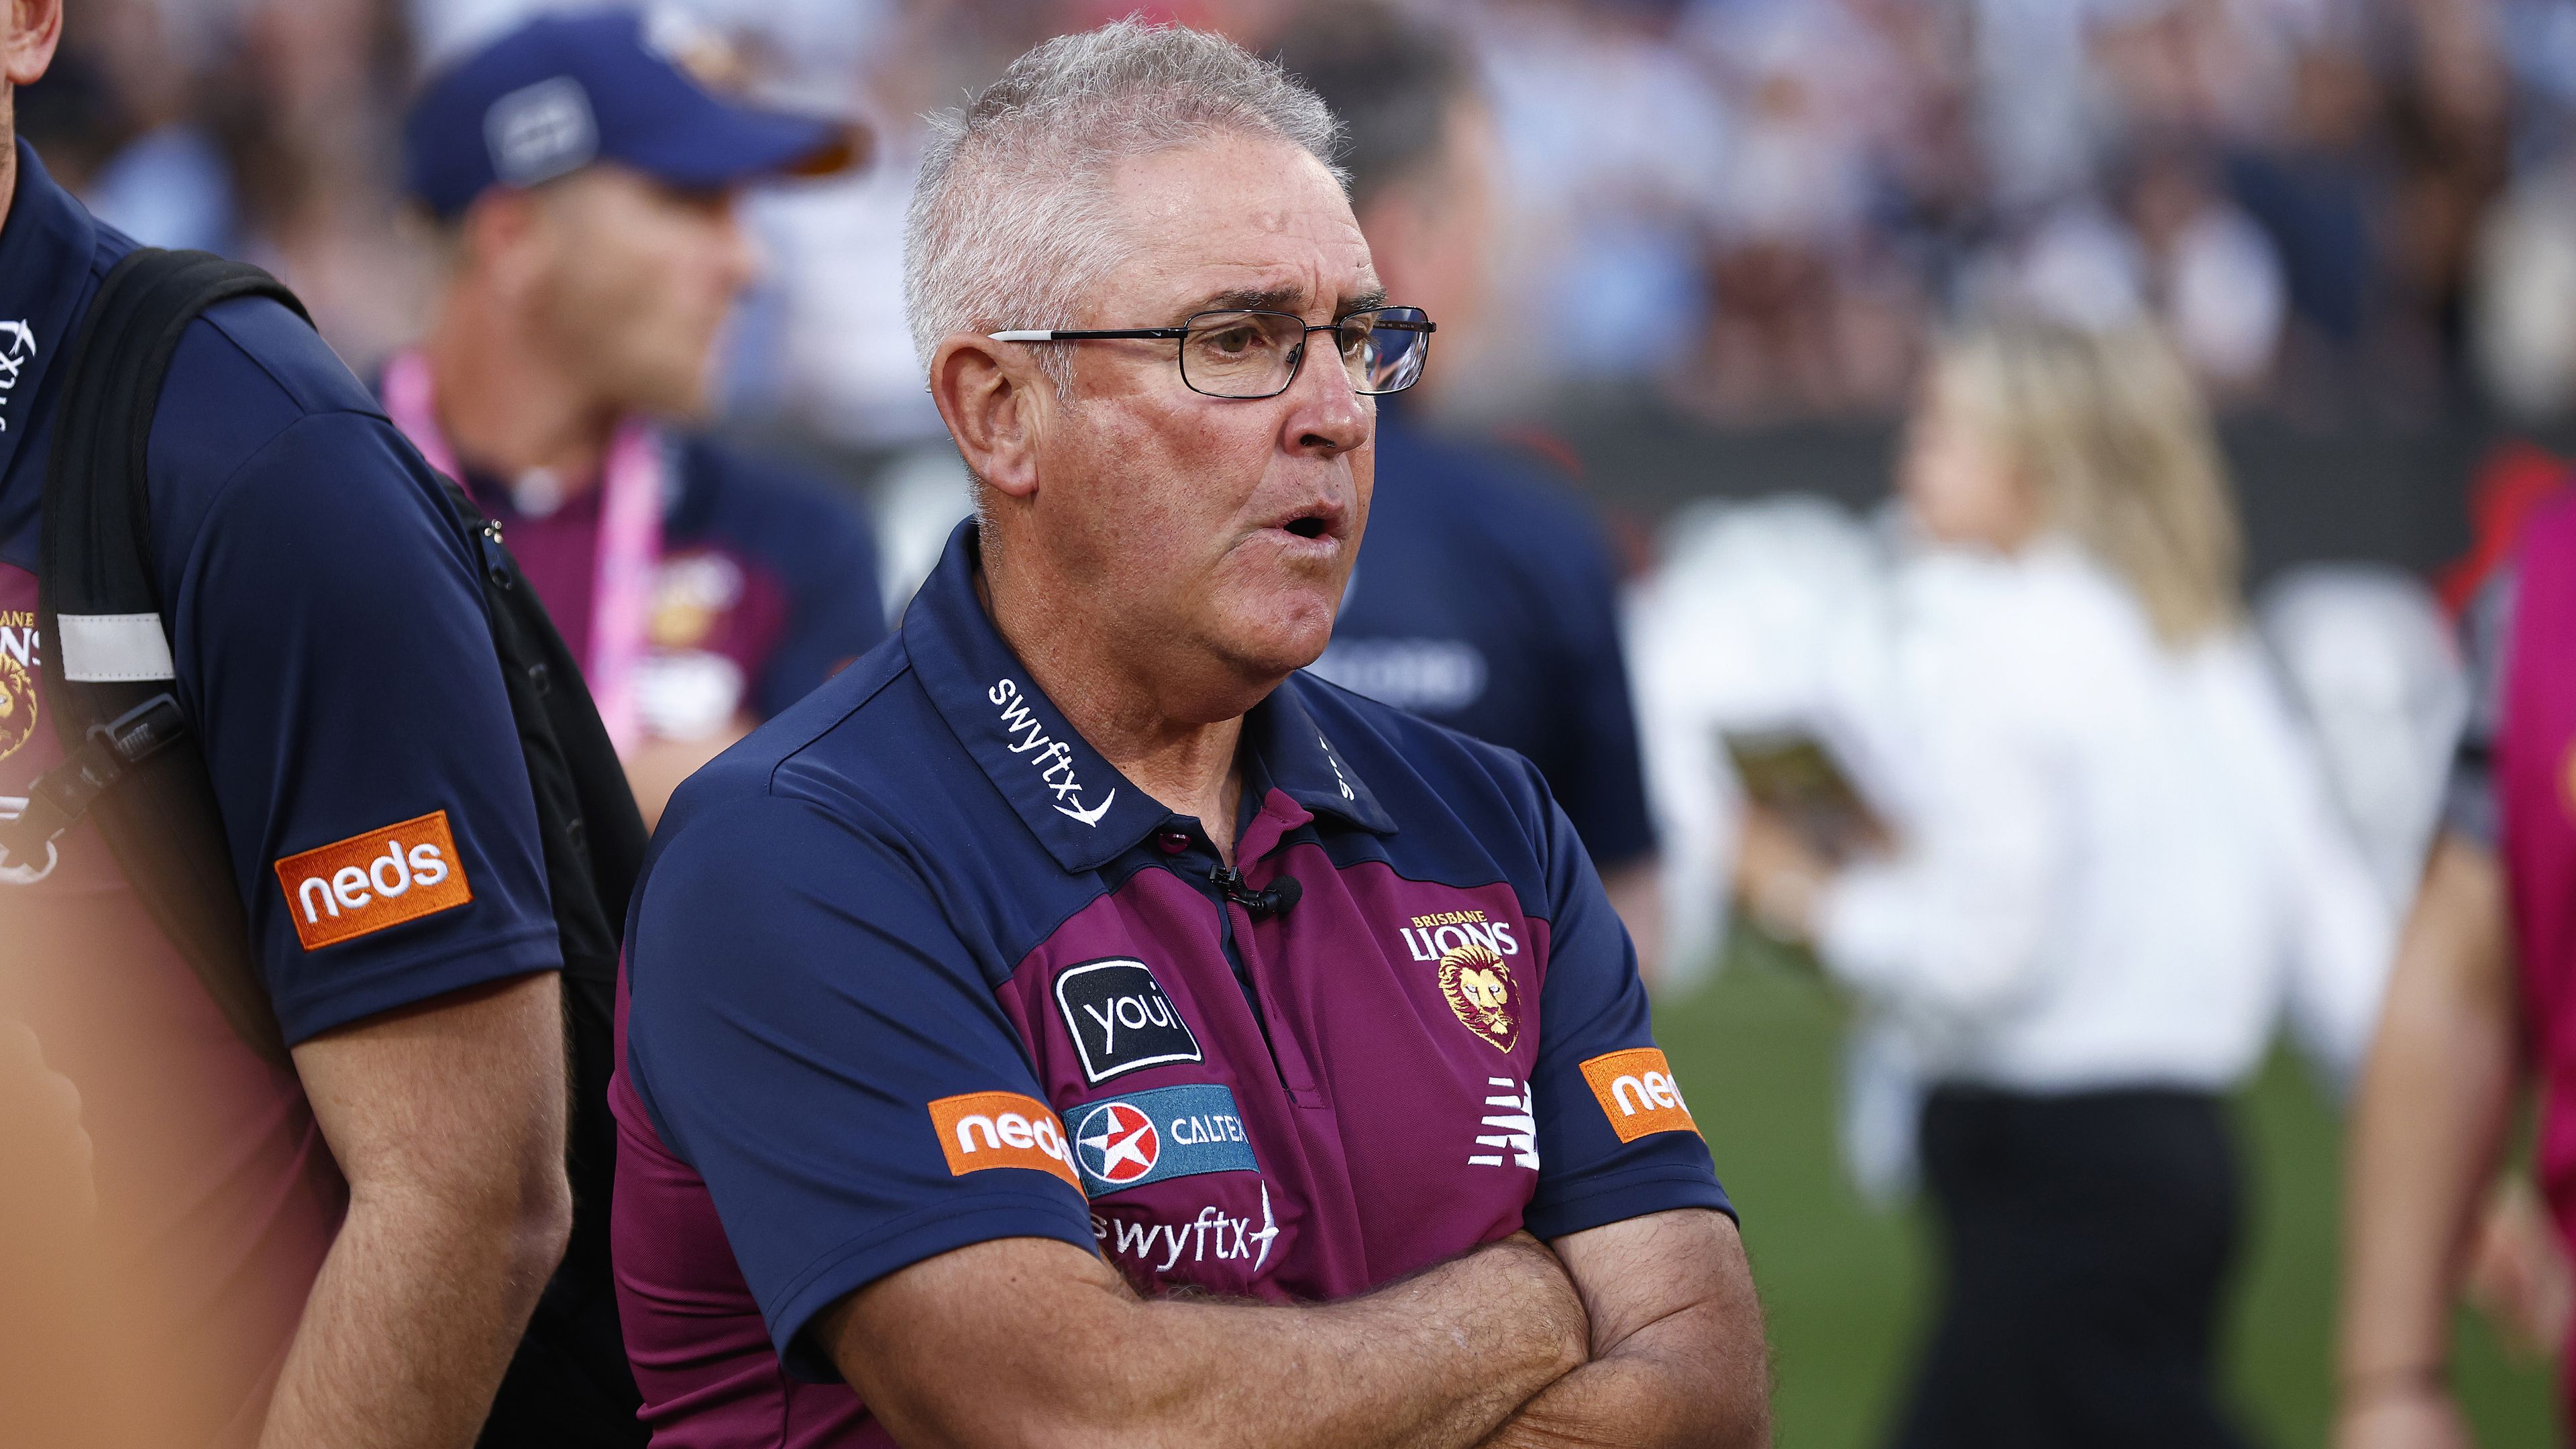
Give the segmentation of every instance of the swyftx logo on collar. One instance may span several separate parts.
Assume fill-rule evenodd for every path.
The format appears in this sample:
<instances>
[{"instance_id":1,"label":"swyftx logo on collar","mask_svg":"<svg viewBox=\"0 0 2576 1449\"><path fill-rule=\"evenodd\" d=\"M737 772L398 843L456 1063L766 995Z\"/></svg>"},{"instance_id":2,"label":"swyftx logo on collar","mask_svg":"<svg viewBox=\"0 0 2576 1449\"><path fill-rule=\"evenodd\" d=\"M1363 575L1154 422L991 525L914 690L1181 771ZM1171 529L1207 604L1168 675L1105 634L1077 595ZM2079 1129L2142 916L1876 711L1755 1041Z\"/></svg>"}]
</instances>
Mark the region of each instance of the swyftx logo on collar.
<instances>
[{"instance_id":1,"label":"swyftx logo on collar","mask_svg":"<svg viewBox=\"0 0 2576 1449\"><path fill-rule=\"evenodd\" d=\"M988 700L1000 709L999 719L1006 737L1025 735L1016 743L1005 745L1012 754L1028 756L1027 763L1041 771L1041 781L1053 794L1056 811L1087 826L1096 827L1115 799L1114 787L1096 805L1085 807L1073 766L1070 745L1045 733L1015 681L1004 677L988 690Z\"/></svg>"},{"instance_id":2,"label":"swyftx logo on collar","mask_svg":"<svg viewBox=\"0 0 2576 1449\"><path fill-rule=\"evenodd\" d=\"M11 321L0 321L0 409L10 401L27 364L33 361L38 349L35 332L25 318ZM0 433L6 433L8 425L6 416L0 416Z\"/></svg>"}]
</instances>

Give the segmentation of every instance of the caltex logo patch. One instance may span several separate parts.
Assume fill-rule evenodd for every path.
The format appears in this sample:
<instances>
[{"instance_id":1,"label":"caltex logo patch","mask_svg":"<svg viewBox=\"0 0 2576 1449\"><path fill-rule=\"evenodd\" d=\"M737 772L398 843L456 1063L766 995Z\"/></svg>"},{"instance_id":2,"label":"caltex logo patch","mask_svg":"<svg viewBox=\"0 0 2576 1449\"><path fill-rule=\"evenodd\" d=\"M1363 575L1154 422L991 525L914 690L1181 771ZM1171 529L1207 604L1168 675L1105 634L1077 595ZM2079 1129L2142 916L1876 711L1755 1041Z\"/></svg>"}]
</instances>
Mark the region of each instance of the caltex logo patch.
<instances>
[{"instance_id":1,"label":"caltex logo patch","mask_svg":"<svg viewBox=\"0 0 2576 1449\"><path fill-rule=\"evenodd\" d=\"M1228 1087L1213 1083L1174 1086L1109 1098L1072 1109L1066 1114L1076 1161L1087 1193L1094 1199L1160 1181L1206 1173L1259 1170L1238 1107Z\"/></svg>"},{"instance_id":2,"label":"caltex logo patch","mask_svg":"<svg viewBox=\"0 0 2576 1449\"><path fill-rule=\"evenodd\" d=\"M1100 1104L1083 1120L1075 1139L1085 1176L1114 1188L1133 1184L1151 1174L1160 1157L1160 1141L1149 1117L1139 1108L1128 1102L1114 1100Z\"/></svg>"}]
</instances>

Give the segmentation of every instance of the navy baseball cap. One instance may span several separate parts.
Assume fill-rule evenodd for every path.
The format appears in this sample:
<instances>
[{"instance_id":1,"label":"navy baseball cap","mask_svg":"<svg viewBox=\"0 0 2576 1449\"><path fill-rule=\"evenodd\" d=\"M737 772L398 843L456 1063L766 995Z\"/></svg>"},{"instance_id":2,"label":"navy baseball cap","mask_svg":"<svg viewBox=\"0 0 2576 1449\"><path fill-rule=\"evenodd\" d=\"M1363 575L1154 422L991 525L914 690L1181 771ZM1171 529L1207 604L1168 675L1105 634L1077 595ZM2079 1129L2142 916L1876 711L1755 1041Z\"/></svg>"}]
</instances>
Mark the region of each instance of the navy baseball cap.
<instances>
[{"instance_id":1,"label":"navy baseball cap","mask_svg":"<svg viewBox=\"0 0 2576 1449\"><path fill-rule=\"evenodd\" d=\"M825 175L863 159L866 134L854 124L760 110L717 97L686 73L635 10L607 9L546 14L511 31L433 77L415 99L403 127L407 191L442 219L454 218L491 185L533 186L601 160L617 162L676 187L711 191L767 175Z\"/></svg>"}]
</instances>

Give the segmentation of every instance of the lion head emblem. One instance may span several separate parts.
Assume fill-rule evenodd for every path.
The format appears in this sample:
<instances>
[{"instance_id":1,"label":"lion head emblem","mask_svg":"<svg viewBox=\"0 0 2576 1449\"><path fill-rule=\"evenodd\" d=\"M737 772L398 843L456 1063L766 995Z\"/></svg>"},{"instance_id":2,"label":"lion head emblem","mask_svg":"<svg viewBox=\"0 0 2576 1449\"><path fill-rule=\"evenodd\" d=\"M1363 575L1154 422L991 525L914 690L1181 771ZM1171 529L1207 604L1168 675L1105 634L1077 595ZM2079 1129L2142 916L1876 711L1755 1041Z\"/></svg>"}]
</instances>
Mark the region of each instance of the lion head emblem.
<instances>
[{"instance_id":1,"label":"lion head emblem","mask_svg":"<svg viewBox=\"0 0 2576 1449\"><path fill-rule=\"evenodd\" d=\"M5 759L21 748L34 733L38 711L36 684L31 672L8 656L0 655L0 759Z\"/></svg>"},{"instance_id":2,"label":"lion head emblem","mask_svg":"<svg viewBox=\"0 0 2576 1449\"><path fill-rule=\"evenodd\" d=\"M1517 1023L1513 1005L1514 989L1509 968L1499 955L1483 945L1470 943L1449 950L1439 959L1438 978L1442 993L1458 1019L1481 1038L1508 1054L1517 1042Z\"/></svg>"}]
</instances>

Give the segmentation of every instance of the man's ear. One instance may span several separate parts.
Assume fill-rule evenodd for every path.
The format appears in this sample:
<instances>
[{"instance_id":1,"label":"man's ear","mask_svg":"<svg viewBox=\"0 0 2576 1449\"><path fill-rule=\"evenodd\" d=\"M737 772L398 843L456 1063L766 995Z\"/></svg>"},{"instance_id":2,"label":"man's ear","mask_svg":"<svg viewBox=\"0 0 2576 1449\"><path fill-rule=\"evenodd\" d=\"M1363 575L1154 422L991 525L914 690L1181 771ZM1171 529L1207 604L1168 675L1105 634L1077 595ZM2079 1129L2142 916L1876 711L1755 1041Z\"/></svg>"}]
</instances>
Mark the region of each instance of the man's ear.
<instances>
[{"instance_id":1,"label":"man's ear","mask_svg":"<svg viewBox=\"0 0 2576 1449\"><path fill-rule=\"evenodd\" d=\"M1052 385L1039 371L1025 344L997 343L978 334L960 333L945 339L934 352L930 368L930 392L970 472L1006 496L1024 500L1037 490L1036 444L1055 399Z\"/></svg>"},{"instance_id":2,"label":"man's ear","mask_svg":"<svg viewBox=\"0 0 2576 1449\"><path fill-rule=\"evenodd\" d=\"M532 191L506 186L491 186L473 200L456 223L459 264L467 270L479 274L498 291L507 294L520 292L543 266L538 248L528 245L545 224L542 200Z\"/></svg>"},{"instance_id":3,"label":"man's ear","mask_svg":"<svg viewBox=\"0 0 2576 1449\"><path fill-rule=\"evenodd\" d=\"M7 5L7 30L0 37L0 78L13 87L30 85L41 79L48 69L60 39L63 16L63 0L0 0Z\"/></svg>"}]
</instances>

